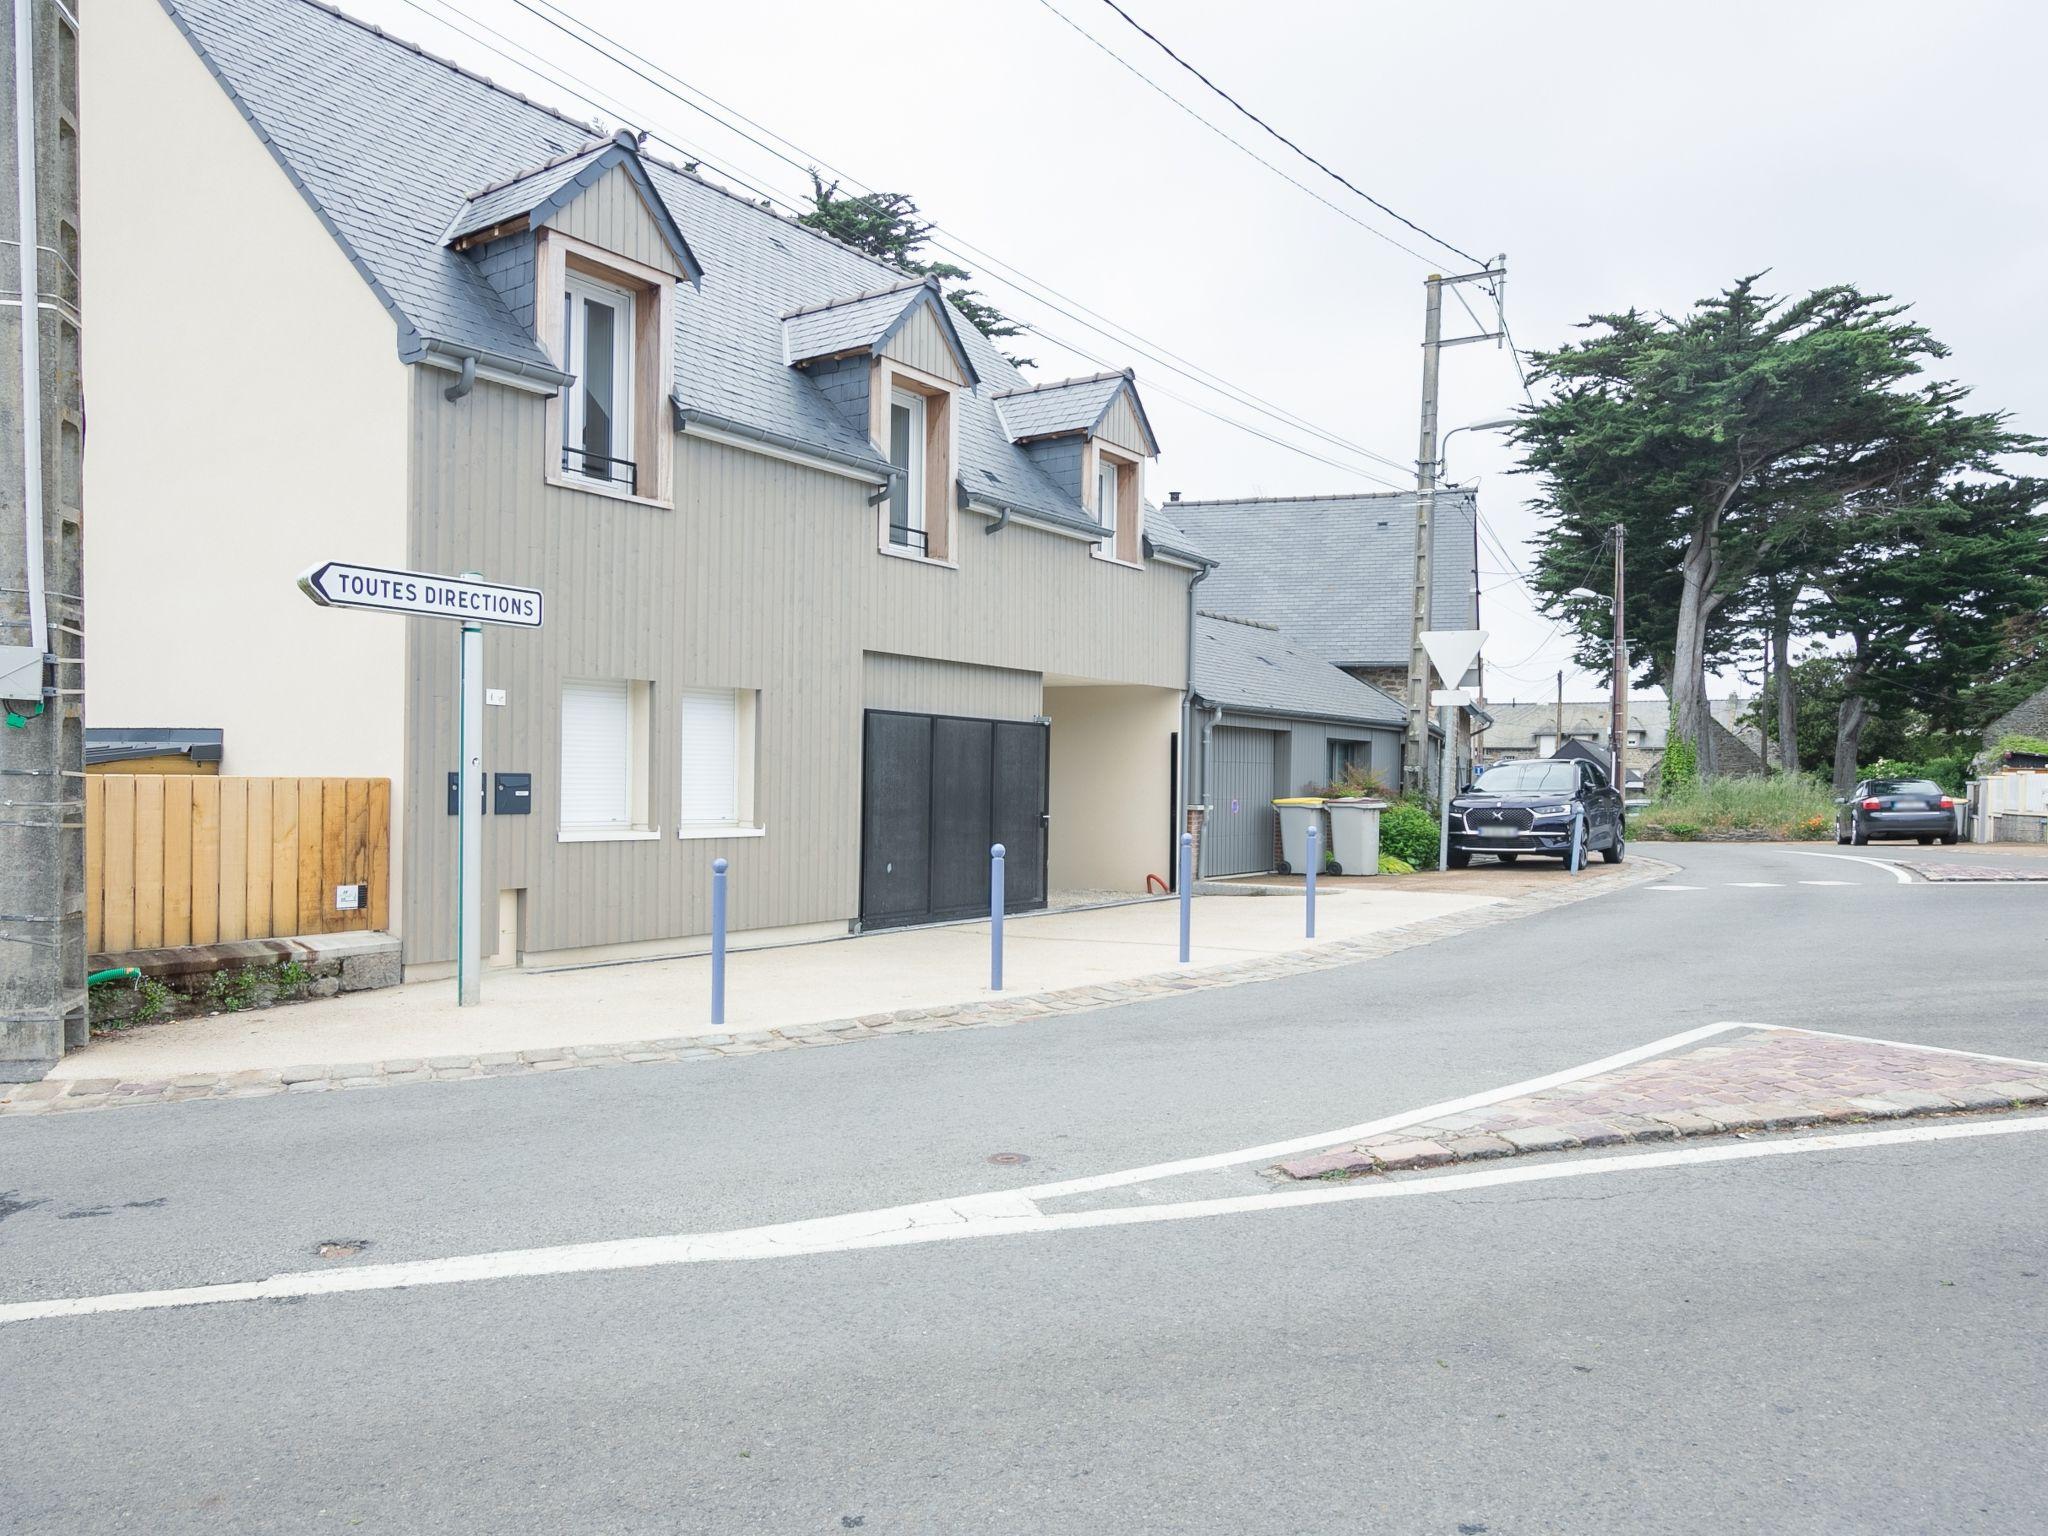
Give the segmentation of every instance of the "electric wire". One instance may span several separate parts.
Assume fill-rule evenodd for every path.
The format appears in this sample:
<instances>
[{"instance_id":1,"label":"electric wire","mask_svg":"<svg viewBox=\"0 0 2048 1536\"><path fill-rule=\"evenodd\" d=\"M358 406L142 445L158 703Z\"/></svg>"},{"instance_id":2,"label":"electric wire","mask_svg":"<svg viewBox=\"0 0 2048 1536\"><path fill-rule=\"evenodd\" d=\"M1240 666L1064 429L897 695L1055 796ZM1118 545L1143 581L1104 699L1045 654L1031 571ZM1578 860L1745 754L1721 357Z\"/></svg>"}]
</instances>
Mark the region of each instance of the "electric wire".
<instances>
[{"instance_id":1,"label":"electric wire","mask_svg":"<svg viewBox=\"0 0 2048 1536\"><path fill-rule=\"evenodd\" d=\"M1102 0L1109 8L1232 107L1267 133L1359 197L1435 244L1482 268L1488 263L1402 215L1355 184L1254 113L1183 57L1113 0Z\"/></svg>"}]
</instances>

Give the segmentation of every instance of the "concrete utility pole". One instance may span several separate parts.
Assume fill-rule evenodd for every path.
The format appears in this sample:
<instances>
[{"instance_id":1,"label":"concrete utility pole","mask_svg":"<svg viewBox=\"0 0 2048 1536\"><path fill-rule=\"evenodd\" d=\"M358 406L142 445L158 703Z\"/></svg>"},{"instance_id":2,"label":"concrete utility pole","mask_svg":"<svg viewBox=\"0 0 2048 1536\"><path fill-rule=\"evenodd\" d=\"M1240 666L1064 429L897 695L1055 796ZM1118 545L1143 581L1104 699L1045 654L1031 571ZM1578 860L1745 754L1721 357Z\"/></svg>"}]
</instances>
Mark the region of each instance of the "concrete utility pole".
<instances>
[{"instance_id":1,"label":"concrete utility pole","mask_svg":"<svg viewBox=\"0 0 2048 1536\"><path fill-rule=\"evenodd\" d=\"M1564 674L1561 669L1556 676L1556 705L1553 755L1565 743L1563 686Z\"/></svg>"},{"instance_id":2,"label":"concrete utility pole","mask_svg":"<svg viewBox=\"0 0 2048 1536\"><path fill-rule=\"evenodd\" d=\"M78 107L76 14L58 0L6 0L4 59L14 111L14 144L0 177L0 273L13 266L13 281L0 276L0 709L0 1018L0 1081L35 1080L87 1037L84 936L82 511L80 473L83 434L79 266Z\"/></svg>"},{"instance_id":3,"label":"concrete utility pole","mask_svg":"<svg viewBox=\"0 0 2048 1536\"><path fill-rule=\"evenodd\" d=\"M1448 277L1432 273L1425 279L1425 324L1421 410L1417 460L1417 502L1410 654L1407 679L1407 720L1403 775L1407 790L1426 791L1430 668L1420 636L1431 627L1434 501L1439 475L1438 405L1441 351L1446 347L1505 338L1501 331L1444 339L1441 335L1443 288L1476 281L1498 282L1506 276L1504 255L1484 270Z\"/></svg>"},{"instance_id":4,"label":"concrete utility pole","mask_svg":"<svg viewBox=\"0 0 2048 1536\"><path fill-rule=\"evenodd\" d=\"M1610 742L1613 758L1613 787L1626 791L1626 752L1628 725L1628 683L1629 667L1625 634L1624 608L1625 596L1625 528L1618 523L1614 528L1613 627L1613 669L1611 705Z\"/></svg>"}]
</instances>

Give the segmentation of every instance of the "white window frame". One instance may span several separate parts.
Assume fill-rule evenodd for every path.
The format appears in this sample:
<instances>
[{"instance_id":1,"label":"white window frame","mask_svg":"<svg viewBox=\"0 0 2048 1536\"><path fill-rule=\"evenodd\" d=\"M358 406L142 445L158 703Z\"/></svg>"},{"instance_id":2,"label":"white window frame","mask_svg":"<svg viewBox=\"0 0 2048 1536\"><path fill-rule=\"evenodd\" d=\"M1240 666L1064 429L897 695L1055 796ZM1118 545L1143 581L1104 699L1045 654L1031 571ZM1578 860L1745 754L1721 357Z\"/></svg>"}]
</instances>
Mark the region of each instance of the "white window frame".
<instances>
[{"instance_id":1,"label":"white window frame","mask_svg":"<svg viewBox=\"0 0 2048 1536\"><path fill-rule=\"evenodd\" d=\"M571 464L580 464L582 452L580 428L585 413L587 381L587 325L575 324L585 301L593 298L612 307L616 316L613 352L613 459L633 461L633 425L638 403L634 390L634 355L637 337L635 309L637 297L633 290L572 270L564 279L566 370L574 376L564 393L563 475L571 479L631 493L635 476L617 477L618 465L610 465L602 476Z\"/></svg>"},{"instance_id":2,"label":"white window frame","mask_svg":"<svg viewBox=\"0 0 2048 1536\"><path fill-rule=\"evenodd\" d=\"M924 549L910 541L897 539L892 495L884 504L887 520L887 542L893 547L929 558L929 533L926 514L926 459L928 455L928 404L923 394L897 387L891 390L888 422L890 438L886 448L893 454L895 410L903 407L908 413L907 465L897 466L905 471L901 481L906 497L906 518L902 526L924 536Z\"/></svg>"},{"instance_id":3,"label":"white window frame","mask_svg":"<svg viewBox=\"0 0 2048 1536\"><path fill-rule=\"evenodd\" d=\"M1098 450L1096 455L1095 494L1097 521L1111 538L1112 547L1117 525L1117 503L1123 468L1116 459Z\"/></svg>"},{"instance_id":4,"label":"white window frame","mask_svg":"<svg viewBox=\"0 0 2048 1536\"><path fill-rule=\"evenodd\" d=\"M678 836L684 840L763 836L764 830L755 812L755 786L758 751L759 694L755 689L681 689L677 711L678 773ZM713 820L691 819L686 799L689 787L683 782L688 753L684 745L691 699L728 699L733 702L732 811L730 818Z\"/></svg>"},{"instance_id":5,"label":"white window frame","mask_svg":"<svg viewBox=\"0 0 2048 1536\"><path fill-rule=\"evenodd\" d=\"M571 822L562 817L562 789L566 789L568 776L564 759L568 743L565 726L557 756L558 786L558 841L569 842L647 840L660 837L660 828L650 824L649 755L652 685L646 681L609 678L565 678L558 698L558 724L560 698L576 684L616 686L623 681L626 691L626 731L625 754L627 815L625 821Z\"/></svg>"}]
</instances>

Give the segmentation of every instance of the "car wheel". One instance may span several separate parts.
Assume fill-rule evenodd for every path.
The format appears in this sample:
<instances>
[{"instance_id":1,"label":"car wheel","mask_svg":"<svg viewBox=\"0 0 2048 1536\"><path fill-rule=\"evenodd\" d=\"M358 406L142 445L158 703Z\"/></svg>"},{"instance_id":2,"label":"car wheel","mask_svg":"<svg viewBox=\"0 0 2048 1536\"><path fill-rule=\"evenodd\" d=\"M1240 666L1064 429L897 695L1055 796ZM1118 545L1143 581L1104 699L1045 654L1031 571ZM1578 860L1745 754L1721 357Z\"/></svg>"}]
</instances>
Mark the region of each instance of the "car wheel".
<instances>
[{"instance_id":1,"label":"car wheel","mask_svg":"<svg viewBox=\"0 0 2048 1536\"><path fill-rule=\"evenodd\" d=\"M1838 819L1834 829L1834 841L1837 846L1847 845L1849 841L1848 835Z\"/></svg>"},{"instance_id":2,"label":"car wheel","mask_svg":"<svg viewBox=\"0 0 2048 1536\"><path fill-rule=\"evenodd\" d=\"M1447 868L1454 870L1461 870L1469 867L1472 855L1468 850L1451 849L1447 855Z\"/></svg>"},{"instance_id":3,"label":"car wheel","mask_svg":"<svg viewBox=\"0 0 2048 1536\"><path fill-rule=\"evenodd\" d=\"M1624 861L1626 847L1624 838L1618 835L1610 847L1602 851L1602 856L1605 862L1611 865L1618 865Z\"/></svg>"},{"instance_id":4,"label":"car wheel","mask_svg":"<svg viewBox=\"0 0 2048 1536\"><path fill-rule=\"evenodd\" d=\"M1867 832L1861 823L1851 820L1849 842L1853 846L1867 846L1869 840Z\"/></svg>"},{"instance_id":5,"label":"car wheel","mask_svg":"<svg viewBox=\"0 0 2048 1536\"><path fill-rule=\"evenodd\" d=\"M1949 846L1956 845L1959 841L1959 834L1955 833L1949 833L1941 836L1940 841L1945 846Z\"/></svg>"},{"instance_id":6,"label":"car wheel","mask_svg":"<svg viewBox=\"0 0 2048 1536\"><path fill-rule=\"evenodd\" d=\"M1497 860L1502 864L1511 866L1517 863L1520 854L1514 853L1501 853L1496 855Z\"/></svg>"},{"instance_id":7,"label":"car wheel","mask_svg":"<svg viewBox=\"0 0 2048 1536\"><path fill-rule=\"evenodd\" d=\"M1926 836L1920 836L1916 839L1919 845L1924 846L1930 846L1934 840L1933 836L1928 835Z\"/></svg>"}]
</instances>

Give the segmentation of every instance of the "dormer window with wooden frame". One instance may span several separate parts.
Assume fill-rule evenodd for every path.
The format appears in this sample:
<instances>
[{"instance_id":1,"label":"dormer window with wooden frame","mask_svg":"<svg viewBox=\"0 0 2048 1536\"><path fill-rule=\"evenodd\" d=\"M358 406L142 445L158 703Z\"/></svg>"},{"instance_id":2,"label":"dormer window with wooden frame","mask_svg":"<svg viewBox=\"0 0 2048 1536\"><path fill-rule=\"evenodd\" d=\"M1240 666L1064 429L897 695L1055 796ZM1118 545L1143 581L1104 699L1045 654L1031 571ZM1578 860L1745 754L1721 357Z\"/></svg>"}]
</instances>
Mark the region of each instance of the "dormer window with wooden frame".
<instances>
[{"instance_id":1,"label":"dormer window with wooden frame","mask_svg":"<svg viewBox=\"0 0 2048 1536\"><path fill-rule=\"evenodd\" d=\"M1010 437L1105 533L1092 550L1098 558L1141 569L1145 559L1143 480L1144 464L1159 452L1129 370L1060 381L1002 392L994 397L998 415Z\"/></svg>"},{"instance_id":2,"label":"dormer window with wooden frame","mask_svg":"<svg viewBox=\"0 0 2048 1536\"><path fill-rule=\"evenodd\" d=\"M957 460L956 396L979 381L936 282L919 280L785 314L785 345L791 365L804 371L850 423L857 423L892 473L876 494L877 549L886 555L953 568L956 543L955 464Z\"/></svg>"},{"instance_id":3,"label":"dormer window with wooden frame","mask_svg":"<svg viewBox=\"0 0 2048 1536\"><path fill-rule=\"evenodd\" d=\"M457 251L492 253L484 276L523 307L522 264L498 259L510 243L531 239L531 300L538 341L570 381L547 403L542 472L550 484L665 507L673 506L672 356L677 284L699 282L702 271L638 154L635 137L623 132L480 192L466 202L447 241Z\"/></svg>"}]
</instances>

